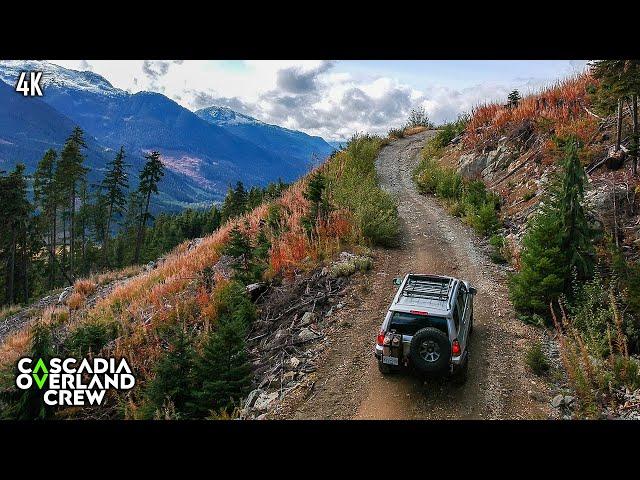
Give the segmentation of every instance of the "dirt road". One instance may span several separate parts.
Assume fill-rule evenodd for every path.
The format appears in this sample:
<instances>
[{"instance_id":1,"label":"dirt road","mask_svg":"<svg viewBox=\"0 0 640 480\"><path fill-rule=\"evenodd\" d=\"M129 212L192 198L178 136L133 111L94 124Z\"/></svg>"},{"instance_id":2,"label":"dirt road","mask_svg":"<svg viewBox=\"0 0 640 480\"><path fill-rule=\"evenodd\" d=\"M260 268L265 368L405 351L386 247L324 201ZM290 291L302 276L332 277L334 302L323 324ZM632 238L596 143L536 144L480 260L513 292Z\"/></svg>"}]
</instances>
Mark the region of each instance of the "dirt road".
<instances>
[{"instance_id":1,"label":"dirt road","mask_svg":"<svg viewBox=\"0 0 640 480\"><path fill-rule=\"evenodd\" d=\"M434 132L425 132L396 141L382 149L376 164L382 186L397 197L402 225L401 248L375 251L375 271L357 282L344 308L340 310L337 329L319 365L312 388L285 401L276 418L317 419L492 419L551 418L547 385L527 371L524 365L524 356L527 346L542 336L541 332L517 320L508 300L505 271L495 265L487 258L480 240L459 219L449 216L435 199L418 194L411 178L411 172L419 160L421 147ZM408 272L430 272L468 279L478 290L474 306L474 333L471 339L469 378L463 386L444 380L425 381L407 374L384 376L379 373L373 355L373 347L378 329L396 289L391 280Z\"/></svg>"}]
</instances>

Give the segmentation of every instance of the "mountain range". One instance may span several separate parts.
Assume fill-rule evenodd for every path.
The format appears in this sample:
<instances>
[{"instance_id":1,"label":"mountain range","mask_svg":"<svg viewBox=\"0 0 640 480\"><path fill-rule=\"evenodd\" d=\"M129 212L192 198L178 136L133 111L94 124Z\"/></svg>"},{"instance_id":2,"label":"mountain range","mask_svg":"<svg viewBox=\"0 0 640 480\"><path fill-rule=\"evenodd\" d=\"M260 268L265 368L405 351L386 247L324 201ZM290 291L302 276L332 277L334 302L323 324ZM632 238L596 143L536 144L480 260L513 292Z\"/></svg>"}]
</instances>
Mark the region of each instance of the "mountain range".
<instances>
[{"instance_id":1,"label":"mountain range","mask_svg":"<svg viewBox=\"0 0 640 480\"><path fill-rule=\"evenodd\" d=\"M25 163L28 172L32 172L47 148L59 150L75 125L79 125L85 132L87 142L86 165L91 168L90 181L99 181L105 164L122 145L126 150L133 187L147 151L159 150L167 172L160 185L159 203L163 209L174 210L221 200L229 186L240 180L248 186L264 185L279 178L285 181L293 181L322 161L335 148L321 138L263 122L225 107L213 106L193 112L161 94L146 91L133 94L115 87L105 78L93 72L72 70L44 61L0 61L0 170L9 170L17 162ZM21 71L43 71L42 97L26 98L13 90Z\"/></svg>"}]
</instances>

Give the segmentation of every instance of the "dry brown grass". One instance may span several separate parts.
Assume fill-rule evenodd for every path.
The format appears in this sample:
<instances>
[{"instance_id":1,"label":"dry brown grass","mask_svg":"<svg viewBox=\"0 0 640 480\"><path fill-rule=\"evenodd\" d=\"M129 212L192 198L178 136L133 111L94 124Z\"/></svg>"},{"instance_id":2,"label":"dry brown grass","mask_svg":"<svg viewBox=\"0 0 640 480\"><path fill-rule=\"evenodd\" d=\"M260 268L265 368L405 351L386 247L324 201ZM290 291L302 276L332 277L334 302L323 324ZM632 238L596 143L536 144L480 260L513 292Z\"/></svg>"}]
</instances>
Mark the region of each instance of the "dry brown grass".
<instances>
[{"instance_id":1,"label":"dry brown grass","mask_svg":"<svg viewBox=\"0 0 640 480\"><path fill-rule=\"evenodd\" d=\"M97 286L95 282L90 279L78 279L74 284L74 293L86 297L94 292Z\"/></svg>"},{"instance_id":2,"label":"dry brown grass","mask_svg":"<svg viewBox=\"0 0 640 480\"><path fill-rule=\"evenodd\" d=\"M464 142L467 147L477 146L488 140L497 138L506 133L508 129L529 122L536 128L540 130L554 130L558 133L572 133L587 138L597 126L597 120L586 113L585 107L589 108L589 98L586 89L591 85L595 85L596 81L589 75L585 73L559 81L553 85L522 99L516 108L508 108L501 104L496 103L486 104L476 107L467 126Z\"/></svg>"},{"instance_id":3,"label":"dry brown grass","mask_svg":"<svg viewBox=\"0 0 640 480\"><path fill-rule=\"evenodd\" d=\"M424 126L418 126L414 127L408 128L404 130L404 134L405 136L409 136L417 134L425 131L429 129L428 128Z\"/></svg>"}]
</instances>

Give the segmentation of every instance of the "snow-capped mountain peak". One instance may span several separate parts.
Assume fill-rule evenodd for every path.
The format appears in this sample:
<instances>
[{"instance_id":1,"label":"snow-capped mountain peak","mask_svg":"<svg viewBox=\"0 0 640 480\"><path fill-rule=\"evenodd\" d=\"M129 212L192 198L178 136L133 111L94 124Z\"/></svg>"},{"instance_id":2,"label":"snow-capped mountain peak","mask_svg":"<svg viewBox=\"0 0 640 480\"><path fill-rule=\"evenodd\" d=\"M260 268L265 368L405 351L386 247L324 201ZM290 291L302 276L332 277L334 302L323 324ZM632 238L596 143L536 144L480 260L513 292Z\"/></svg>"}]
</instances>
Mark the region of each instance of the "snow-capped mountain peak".
<instances>
[{"instance_id":1,"label":"snow-capped mountain peak","mask_svg":"<svg viewBox=\"0 0 640 480\"><path fill-rule=\"evenodd\" d=\"M42 71L43 75L42 86L46 90L47 86L55 85L55 86L102 95L115 96L127 95L127 92L114 87L111 83L99 74L89 71L79 71L65 68L46 61L24 60L12 61L0 61L0 80L12 86L16 84L21 72Z\"/></svg>"},{"instance_id":2,"label":"snow-capped mountain peak","mask_svg":"<svg viewBox=\"0 0 640 480\"><path fill-rule=\"evenodd\" d=\"M211 123L218 125L228 125L251 124L262 124L264 123L254 118L237 112L227 107L221 106L213 106L201 109L195 112L199 117L204 119Z\"/></svg>"}]
</instances>

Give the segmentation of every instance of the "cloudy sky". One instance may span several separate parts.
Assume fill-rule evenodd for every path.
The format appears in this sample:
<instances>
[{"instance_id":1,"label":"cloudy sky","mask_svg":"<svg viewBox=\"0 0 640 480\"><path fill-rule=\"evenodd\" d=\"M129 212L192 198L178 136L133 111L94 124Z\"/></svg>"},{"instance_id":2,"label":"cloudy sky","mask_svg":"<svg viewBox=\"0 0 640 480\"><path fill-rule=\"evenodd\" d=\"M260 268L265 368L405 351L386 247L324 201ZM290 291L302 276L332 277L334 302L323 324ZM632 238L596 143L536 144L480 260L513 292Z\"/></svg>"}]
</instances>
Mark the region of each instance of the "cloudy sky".
<instances>
[{"instance_id":1,"label":"cloudy sky","mask_svg":"<svg viewBox=\"0 0 640 480\"><path fill-rule=\"evenodd\" d=\"M51 60L56 64L79 70L91 70L107 78L114 86L134 93L145 90L162 93L192 111L213 105L223 105L267 122L321 136L328 140L341 140L349 137L355 132L385 133L389 128L402 125L412 108L423 106L433 121L437 123L449 120L483 102L495 100L504 101L509 91L516 88L525 93L535 90L560 78L580 72L585 68L586 61L377 61L183 61Z\"/></svg>"}]
</instances>

